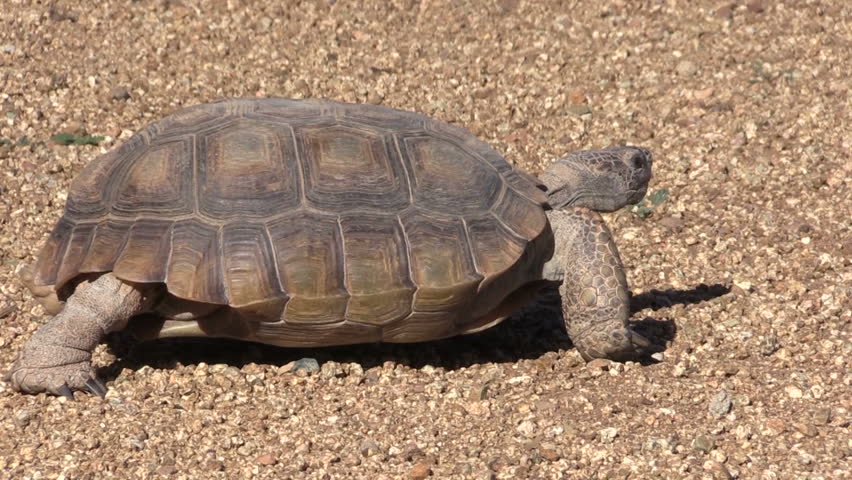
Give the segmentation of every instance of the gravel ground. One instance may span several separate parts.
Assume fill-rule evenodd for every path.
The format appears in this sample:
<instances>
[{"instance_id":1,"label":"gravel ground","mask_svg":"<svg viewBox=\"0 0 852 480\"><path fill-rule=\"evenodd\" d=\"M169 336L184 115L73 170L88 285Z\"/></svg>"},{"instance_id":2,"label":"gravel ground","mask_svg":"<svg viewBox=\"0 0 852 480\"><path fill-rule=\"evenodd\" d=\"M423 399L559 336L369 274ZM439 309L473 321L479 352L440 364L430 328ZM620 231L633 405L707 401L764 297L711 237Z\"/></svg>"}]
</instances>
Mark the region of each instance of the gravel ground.
<instances>
[{"instance_id":1,"label":"gravel ground","mask_svg":"<svg viewBox=\"0 0 852 480\"><path fill-rule=\"evenodd\" d=\"M625 142L644 145L655 151L654 206L607 215L629 272L636 327L666 348L643 363L582 362L552 314L531 309L483 334L418 345L377 345L311 350L286 350L234 342L158 342L133 346L120 337L94 355L110 388L106 400L78 394L77 400L17 394L0 382L0 477L12 479L199 478L744 479L852 479L852 149L849 65L852 58L852 6L843 0L751 1L518 1L471 2L399 0L369 4L330 0L285 7L273 0L106 0L85 7L75 1L4 0L0 17L0 144L0 364L4 370L46 315L13 277L18 264L30 262L63 207L70 179L97 155L120 144L138 128L182 106L230 96L319 97L380 104L422 112L469 129L504 153L511 162L534 173L568 151ZM103 135L100 145L60 145L49 138L60 133Z\"/></svg>"}]
</instances>

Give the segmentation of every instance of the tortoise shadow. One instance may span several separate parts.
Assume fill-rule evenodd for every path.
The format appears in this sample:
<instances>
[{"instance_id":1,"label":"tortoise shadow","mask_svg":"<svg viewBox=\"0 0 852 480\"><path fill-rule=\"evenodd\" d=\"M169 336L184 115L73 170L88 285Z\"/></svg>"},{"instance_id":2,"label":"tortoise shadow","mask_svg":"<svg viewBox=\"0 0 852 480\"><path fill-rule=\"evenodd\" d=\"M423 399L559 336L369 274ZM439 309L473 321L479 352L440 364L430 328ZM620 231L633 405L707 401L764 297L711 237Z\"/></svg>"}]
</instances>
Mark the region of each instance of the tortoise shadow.
<instances>
[{"instance_id":1,"label":"tortoise shadow","mask_svg":"<svg viewBox=\"0 0 852 480\"><path fill-rule=\"evenodd\" d=\"M705 285L707 284L701 284L689 290L679 290L673 289L659 290L653 289L649 291L638 295L632 296L630 304L632 313L647 309L657 310L678 305L686 305L695 304L714 299L727 294L731 292L731 287L721 284Z\"/></svg>"},{"instance_id":2,"label":"tortoise shadow","mask_svg":"<svg viewBox=\"0 0 852 480\"><path fill-rule=\"evenodd\" d=\"M321 366L324 362L357 363L365 370L391 362L418 369L427 365L452 370L484 363L510 363L525 359L539 358L547 352L571 349L572 344L563 327L552 328L550 319L543 318L532 321L524 318L512 317L499 325L480 333L426 342L407 344L375 343L313 348L286 348L229 339L197 338L178 338L154 340L138 343L125 337L114 336L109 339L108 346L119 358L116 362L99 370L98 375L105 380L113 380L125 367L135 371L144 366L167 369L204 362L208 364L224 364L240 368L251 363L279 366L304 358L314 358Z\"/></svg>"},{"instance_id":3,"label":"tortoise shadow","mask_svg":"<svg viewBox=\"0 0 852 480\"><path fill-rule=\"evenodd\" d=\"M536 359L550 352L572 349L573 345L566 332L560 309L531 305L497 326L479 333L414 344L398 344L382 343L310 348L284 348L236 340L201 338L162 339L138 343L122 334L112 334L107 341L108 346L120 359L98 370L104 380L112 380L125 368L137 370L145 366L167 369L204 362L208 364L224 364L240 368L251 363L280 366L306 357L316 359L319 364L329 361L359 364L365 371L389 361L416 369L429 365L447 370L454 370L484 363L512 363L526 359ZM702 285L686 290L655 290L634 296L631 300L631 314L650 308L656 310L677 304L688 305L714 299L730 292L730 288L720 285ZM632 324L636 331L650 339L655 346L645 356L637 360L644 365L656 363L649 355L665 349L664 345L676 337L677 329L673 320L647 317ZM559 292L545 291L543 296L548 299Z\"/></svg>"},{"instance_id":4,"label":"tortoise shadow","mask_svg":"<svg viewBox=\"0 0 852 480\"><path fill-rule=\"evenodd\" d=\"M631 315L641 311L649 309L654 311L679 305L687 306L704 302L726 295L731 292L731 287L721 284L708 285L700 284L693 288L686 290L669 289L661 290L653 289L647 292L632 296L630 302ZM654 345L649 353L665 351L664 345L674 340L677 335L677 327L674 321L670 319L657 319L650 316L632 323L634 330L651 340ZM641 358L640 364L656 363L647 358Z\"/></svg>"}]
</instances>

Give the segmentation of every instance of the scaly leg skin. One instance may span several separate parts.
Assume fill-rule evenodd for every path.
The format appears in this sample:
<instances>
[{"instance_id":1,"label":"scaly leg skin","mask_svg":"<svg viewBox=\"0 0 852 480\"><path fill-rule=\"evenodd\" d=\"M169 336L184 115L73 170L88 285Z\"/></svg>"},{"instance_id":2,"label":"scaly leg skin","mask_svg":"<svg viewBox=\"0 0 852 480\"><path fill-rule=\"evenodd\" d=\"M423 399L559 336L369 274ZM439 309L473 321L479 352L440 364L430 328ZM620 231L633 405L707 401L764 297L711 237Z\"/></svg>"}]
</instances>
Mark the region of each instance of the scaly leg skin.
<instances>
[{"instance_id":1,"label":"scaly leg skin","mask_svg":"<svg viewBox=\"0 0 852 480\"><path fill-rule=\"evenodd\" d=\"M557 252L562 255L561 262L564 267L564 279L559 289L567 332L578 351L586 361L596 358L624 361L634 359L650 346L649 341L628 327L629 311L629 296L624 269L611 233L598 213L582 207L549 212L557 243Z\"/></svg>"},{"instance_id":2,"label":"scaly leg skin","mask_svg":"<svg viewBox=\"0 0 852 480\"><path fill-rule=\"evenodd\" d=\"M131 317L149 310L152 303L154 288L125 283L108 273L93 280L81 282L66 302L64 309L39 329L22 349L8 376L14 389L27 393L47 392L73 399L74 390L85 390L103 397L107 389L97 378L91 363L92 352L106 334L124 328Z\"/></svg>"}]
</instances>

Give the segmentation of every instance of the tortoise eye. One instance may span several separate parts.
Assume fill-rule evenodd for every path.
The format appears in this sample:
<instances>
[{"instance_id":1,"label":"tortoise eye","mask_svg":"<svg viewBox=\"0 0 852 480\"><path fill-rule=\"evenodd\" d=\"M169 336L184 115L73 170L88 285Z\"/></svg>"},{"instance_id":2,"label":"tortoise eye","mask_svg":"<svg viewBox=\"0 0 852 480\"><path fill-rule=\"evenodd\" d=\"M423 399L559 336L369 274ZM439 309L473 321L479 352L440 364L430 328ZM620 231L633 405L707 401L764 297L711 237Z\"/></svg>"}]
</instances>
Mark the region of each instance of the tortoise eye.
<instances>
[{"instance_id":1,"label":"tortoise eye","mask_svg":"<svg viewBox=\"0 0 852 480\"><path fill-rule=\"evenodd\" d=\"M632 165L634 169L642 169L646 167L646 162L644 156L640 154L636 154L631 158Z\"/></svg>"}]
</instances>

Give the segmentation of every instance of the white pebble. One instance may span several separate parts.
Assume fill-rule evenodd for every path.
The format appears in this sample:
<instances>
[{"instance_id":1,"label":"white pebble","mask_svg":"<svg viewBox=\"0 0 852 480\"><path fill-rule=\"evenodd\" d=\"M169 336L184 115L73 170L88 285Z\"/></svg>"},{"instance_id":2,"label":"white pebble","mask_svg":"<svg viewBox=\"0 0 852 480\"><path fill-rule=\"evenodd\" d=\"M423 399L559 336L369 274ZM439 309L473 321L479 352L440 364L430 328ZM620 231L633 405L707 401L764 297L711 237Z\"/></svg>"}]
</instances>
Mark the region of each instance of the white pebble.
<instances>
[{"instance_id":1,"label":"white pebble","mask_svg":"<svg viewBox=\"0 0 852 480\"><path fill-rule=\"evenodd\" d=\"M785 391L788 395L790 397L796 399L802 398L803 394L802 390L795 386L787 386L786 388L785 386Z\"/></svg>"}]
</instances>

